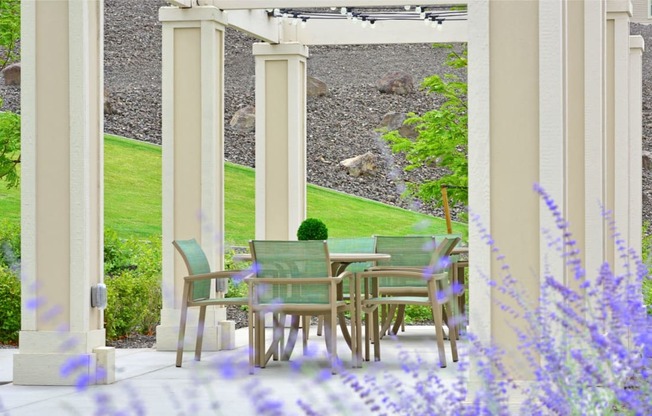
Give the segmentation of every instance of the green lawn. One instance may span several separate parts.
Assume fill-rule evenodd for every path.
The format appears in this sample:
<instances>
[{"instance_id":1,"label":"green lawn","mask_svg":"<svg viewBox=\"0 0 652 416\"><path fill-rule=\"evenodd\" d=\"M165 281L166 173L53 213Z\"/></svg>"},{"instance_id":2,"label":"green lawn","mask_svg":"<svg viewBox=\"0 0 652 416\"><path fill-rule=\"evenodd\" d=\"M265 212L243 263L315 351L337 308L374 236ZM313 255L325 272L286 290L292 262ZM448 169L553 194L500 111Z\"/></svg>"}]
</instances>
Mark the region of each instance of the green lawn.
<instances>
[{"instance_id":1,"label":"green lawn","mask_svg":"<svg viewBox=\"0 0 652 416\"><path fill-rule=\"evenodd\" d=\"M159 146L109 135L105 135L105 226L114 229L121 237L161 235L161 150ZM335 237L358 236L377 234L397 235L421 233L436 234L446 233L443 219L420 214L316 186L308 185L308 216L321 219L329 227L329 236ZM232 243L242 245L254 236L254 171L249 168L227 163L225 167L225 203L226 239ZM0 183L0 210L2 217L14 221L20 221L20 191L15 189L8 190ZM454 223L453 231L467 236L467 228L465 224Z\"/></svg>"}]
</instances>

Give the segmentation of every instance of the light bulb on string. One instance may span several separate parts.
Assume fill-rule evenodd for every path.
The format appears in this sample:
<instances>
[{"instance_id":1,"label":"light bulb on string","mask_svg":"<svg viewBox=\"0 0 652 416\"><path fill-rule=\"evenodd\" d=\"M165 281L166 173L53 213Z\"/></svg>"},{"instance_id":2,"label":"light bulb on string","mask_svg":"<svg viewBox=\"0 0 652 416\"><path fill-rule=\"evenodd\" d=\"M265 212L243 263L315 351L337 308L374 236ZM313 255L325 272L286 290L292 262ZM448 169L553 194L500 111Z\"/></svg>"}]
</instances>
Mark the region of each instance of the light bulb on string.
<instances>
[{"instance_id":1,"label":"light bulb on string","mask_svg":"<svg viewBox=\"0 0 652 416\"><path fill-rule=\"evenodd\" d=\"M351 19L353 23L357 23L359 20L358 16L357 15L353 15Z\"/></svg>"},{"instance_id":2,"label":"light bulb on string","mask_svg":"<svg viewBox=\"0 0 652 416\"><path fill-rule=\"evenodd\" d=\"M416 6L415 8L415 12L421 14L422 12L422 7L420 6Z\"/></svg>"},{"instance_id":3,"label":"light bulb on string","mask_svg":"<svg viewBox=\"0 0 652 416\"><path fill-rule=\"evenodd\" d=\"M302 29L306 28L307 24L307 18L303 17L305 18L302 18L301 23L300 25Z\"/></svg>"},{"instance_id":4,"label":"light bulb on string","mask_svg":"<svg viewBox=\"0 0 652 416\"><path fill-rule=\"evenodd\" d=\"M337 9L336 7L330 7L330 10L333 11Z\"/></svg>"},{"instance_id":5,"label":"light bulb on string","mask_svg":"<svg viewBox=\"0 0 652 416\"><path fill-rule=\"evenodd\" d=\"M370 19L369 24L371 29L376 29L377 25L375 20L374 19Z\"/></svg>"},{"instance_id":6,"label":"light bulb on string","mask_svg":"<svg viewBox=\"0 0 652 416\"><path fill-rule=\"evenodd\" d=\"M365 16L363 16L362 19L361 27L364 29L365 28L367 28L368 24L369 24Z\"/></svg>"},{"instance_id":7,"label":"light bulb on string","mask_svg":"<svg viewBox=\"0 0 652 416\"><path fill-rule=\"evenodd\" d=\"M340 14L345 15L346 15L348 11L346 7L341 7L340 12Z\"/></svg>"},{"instance_id":8,"label":"light bulb on string","mask_svg":"<svg viewBox=\"0 0 652 416\"><path fill-rule=\"evenodd\" d=\"M438 20L437 25L437 30L441 32L443 29L443 22L442 20Z\"/></svg>"},{"instance_id":9,"label":"light bulb on string","mask_svg":"<svg viewBox=\"0 0 652 416\"><path fill-rule=\"evenodd\" d=\"M422 10L419 14L420 19L425 19L426 17L426 12Z\"/></svg>"},{"instance_id":10,"label":"light bulb on string","mask_svg":"<svg viewBox=\"0 0 652 416\"><path fill-rule=\"evenodd\" d=\"M299 22L299 19L296 17L295 16L292 20L292 24L293 26L297 26Z\"/></svg>"},{"instance_id":11,"label":"light bulb on string","mask_svg":"<svg viewBox=\"0 0 652 416\"><path fill-rule=\"evenodd\" d=\"M427 17L424 17L423 20L424 25L427 26L431 24L431 20Z\"/></svg>"},{"instance_id":12,"label":"light bulb on string","mask_svg":"<svg viewBox=\"0 0 652 416\"><path fill-rule=\"evenodd\" d=\"M408 11L411 9L411 6L409 5L405 5L404 8L407 12Z\"/></svg>"}]
</instances>

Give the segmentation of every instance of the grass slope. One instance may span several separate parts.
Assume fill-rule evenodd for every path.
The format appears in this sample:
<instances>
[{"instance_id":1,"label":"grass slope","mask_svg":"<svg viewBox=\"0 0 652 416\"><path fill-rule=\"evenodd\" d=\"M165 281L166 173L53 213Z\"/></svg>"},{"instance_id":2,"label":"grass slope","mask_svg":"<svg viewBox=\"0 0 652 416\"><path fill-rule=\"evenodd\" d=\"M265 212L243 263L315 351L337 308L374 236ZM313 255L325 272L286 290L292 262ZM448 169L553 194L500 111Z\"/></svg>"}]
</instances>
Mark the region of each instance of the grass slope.
<instances>
[{"instance_id":1,"label":"grass slope","mask_svg":"<svg viewBox=\"0 0 652 416\"><path fill-rule=\"evenodd\" d=\"M143 237L161 235L161 148L155 145L109 135L105 135L105 226L114 230L122 237L136 236ZM394 235L415 234L445 234L445 224L443 220L323 188L309 184L308 189L308 216L322 219L329 228L329 235L333 237L360 236L376 234ZM243 245L254 236L255 201L254 196L254 170L244 167L227 163L225 167L225 205L226 239L233 244ZM20 222L20 192L16 189L8 190L0 184L0 212L3 218ZM454 223L453 231L467 236L467 225Z\"/></svg>"}]
</instances>

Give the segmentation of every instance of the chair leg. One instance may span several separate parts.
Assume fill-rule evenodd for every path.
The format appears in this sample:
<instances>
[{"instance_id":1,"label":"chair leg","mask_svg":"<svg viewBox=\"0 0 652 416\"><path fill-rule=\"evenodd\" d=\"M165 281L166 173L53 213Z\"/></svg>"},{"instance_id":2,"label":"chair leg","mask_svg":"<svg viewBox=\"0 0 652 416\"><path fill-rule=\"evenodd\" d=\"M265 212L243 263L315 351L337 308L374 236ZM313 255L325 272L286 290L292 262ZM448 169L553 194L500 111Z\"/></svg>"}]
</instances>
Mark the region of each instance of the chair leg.
<instances>
[{"instance_id":1,"label":"chair leg","mask_svg":"<svg viewBox=\"0 0 652 416\"><path fill-rule=\"evenodd\" d=\"M373 337L374 347L374 360L379 362L381 358L380 355L380 342L379 319L378 308L373 310L372 317L373 315L372 322Z\"/></svg>"},{"instance_id":2,"label":"chair leg","mask_svg":"<svg viewBox=\"0 0 652 416\"><path fill-rule=\"evenodd\" d=\"M303 321L302 327L303 337L302 342L303 350L303 354L306 355L307 351L307 342L309 337L310 327L310 321L311 317L309 316L305 316L305 315L302 317Z\"/></svg>"},{"instance_id":3,"label":"chair leg","mask_svg":"<svg viewBox=\"0 0 652 416\"><path fill-rule=\"evenodd\" d=\"M248 324L249 344L249 370L250 374L254 374L254 368L257 363L255 358L256 344L257 341L254 340L254 329L256 326L254 321L254 317L253 308L249 305L248 312L248 320L249 326Z\"/></svg>"},{"instance_id":4,"label":"chair leg","mask_svg":"<svg viewBox=\"0 0 652 416\"><path fill-rule=\"evenodd\" d=\"M185 283L183 293L181 310L180 317L180 321L178 338L176 360L176 367L181 367L182 363L185 333L188 307L187 300L189 295L190 285L189 283Z\"/></svg>"},{"instance_id":5,"label":"chair leg","mask_svg":"<svg viewBox=\"0 0 652 416\"><path fill-rule=\"evenodd\" d=\"M395 315L397 307L396 305L389 305L388 309L387 307L387 312L382 321L382 327L380 331L380 338L381 338L389 332L389 327L390 327Z\"/></svg>"},{"instance_id":6,"label":"chair leg","mask_svg":"<svg viewBox=\"0 0 652 416\"><path fill-rule=\"evenodd\" d=\"M440 364L441 369L446 367L446 362L444 344L443 324L442 319L442 311L441 307L437 302L435 298L436 295L434 290L429 290L430 294L429 295L433 317L435 323L436 337L438 350L439 354Z\"/></svg>"},{"instance_id":7,"label":"chair leg","mask_svg":"<svg viewBox=\"0 0 652 416\"><path fill-rule=\"evenodd\" d=\"M392 333L393 335L397 335L398 333L400 328L403 328L403 332L404 332L405 310L406 305L400 304L402 305L398 305L398 312L397 312L394 325L392 329Z\"/></svg>"},{"instance_id":8,"label":"chair leg","mask_svg":"<svg viewBox=\"0 0 652 416\"><path fill-rule=\"evenodd\" d=\"M205 324L206 306L201 306L200 309L199 320L197 330L197 335L195 353L195 361L200 361L201 357L201 352L203 340L203 335Z\"/></svg>"},{"instance_id":9,"label":"chair leg","mask_svg":"<svg viewBox=\"0 0 652 416\"><path fill-rule=\"evenodd\" d=\"M331 368L331 373L336 375L336 371L338 363L337 346L336 347L337 335L337 311L333 308L328 319L330 326L327 330L327 333L330 333L330 340L327 340L328 347L330 356Z\"/></svg>"}]
</instances>

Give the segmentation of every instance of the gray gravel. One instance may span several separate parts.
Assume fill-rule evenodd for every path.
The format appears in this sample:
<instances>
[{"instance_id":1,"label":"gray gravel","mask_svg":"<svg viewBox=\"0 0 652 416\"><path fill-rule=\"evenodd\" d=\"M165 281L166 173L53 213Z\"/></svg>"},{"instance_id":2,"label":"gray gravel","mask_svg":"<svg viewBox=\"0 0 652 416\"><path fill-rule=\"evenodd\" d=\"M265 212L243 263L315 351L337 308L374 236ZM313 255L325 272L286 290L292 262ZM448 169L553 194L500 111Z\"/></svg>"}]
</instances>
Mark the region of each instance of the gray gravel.
<instances>
[{"instance_id":1,"label":"gray gravel","mask_svg":"<svg viewBox=\"0 0 652 416\"><path fill-rule=\"evenodd\" d=\"M440 216L444 215L440 209L415 203L401 198L402 183L442 175L435 167L404 173L405 162L401 157L392 155L374 130L385 113L392 111L421 113L436 107L441 102L440 98L419 91L403 96L380 94L373 84L386 72L400 70L409 72L418 83L427 75L452 72L443 65L447 51L426 45L348 45L311 47L307 73L326 82L330 91L330 96L308 99L308 148L307 161L309 182L375 200ZM117 114L105 115L105 132L161 144L161 25L158 19L158 9L167 4L161 0L105 0L105 83ZM228 122L237 109L254 104L254 61L250 48L255 40L229 28L226 34L225 59L225 156L228 161L254 167L254 133L241 133L228 126ZM652 151L652 64L649 52L643 55L643 149ZM383 164L375 175L359 178L350 177L337 165L341 160L370 151L380 156ZM644 220L652 220L652 178L649 172L643 174ZM5 100L4 108L19 110L19 88L0 85L0 94ZM631 33L644 35L647 45L652 45L652 26L631 24ZM139 337L131 346L151 346L152 338ZM456 217L463 207L457 207L453 212Z\"/></svg>"}]
</instances>

